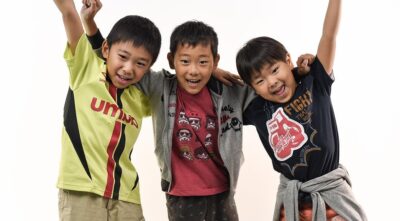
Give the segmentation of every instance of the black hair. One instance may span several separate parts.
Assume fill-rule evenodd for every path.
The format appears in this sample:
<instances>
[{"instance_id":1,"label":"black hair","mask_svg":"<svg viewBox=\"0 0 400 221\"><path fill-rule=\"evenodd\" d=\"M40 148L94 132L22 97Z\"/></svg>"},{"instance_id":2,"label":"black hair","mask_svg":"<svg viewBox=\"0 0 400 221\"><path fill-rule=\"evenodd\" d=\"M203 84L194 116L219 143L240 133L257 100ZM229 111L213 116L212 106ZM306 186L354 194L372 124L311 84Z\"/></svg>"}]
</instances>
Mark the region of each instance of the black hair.
<instances>
[{"instance_id":1,"label":"black hair","mask_svg":"<svg viewBox=\"0 0 400 221\"><path fill-rule=\"evenodd\" d=\"M134 46L138 47L142 46L149 52L152 57L152 64L155 62L159 54L160 49L161 45L161 35L159 30L152 21L147 18L140 16L134 15L130 15L122 18L114 25L107 37L107 42L110 48L111 48L114 43L123 42L132 42Z\"/></svg>"},{"instance_id":2,"label":"black hair","mask_svg":"<svg viewBox=\"0 0 400 221\"><path fill-rule=\"evenodd\" d=\"M261 71L264 65L271 65L279 61L285 61L288 52L282 44L274 39L267 37L259 37L249 40L238 52L236 58L236 62L237 70L240 76L246 84L251 85L252 76L256 73Z\"/></svg>"},{"instance_id":3,"label":"black hair","mask_svg":"<svg viewBox=\"0 0 400 221\"><path fill-rule=\"evenodd\" d=\"M187 44L190 46L196 46L200 43L201 44L206 45L210 44L212 53L215 60L218 54L218 38L216 33L212 27L200 21L188 21L176 27L172 33L170 39L170 52L175 55L178 46Z\"/></svg>"}]
</instances>

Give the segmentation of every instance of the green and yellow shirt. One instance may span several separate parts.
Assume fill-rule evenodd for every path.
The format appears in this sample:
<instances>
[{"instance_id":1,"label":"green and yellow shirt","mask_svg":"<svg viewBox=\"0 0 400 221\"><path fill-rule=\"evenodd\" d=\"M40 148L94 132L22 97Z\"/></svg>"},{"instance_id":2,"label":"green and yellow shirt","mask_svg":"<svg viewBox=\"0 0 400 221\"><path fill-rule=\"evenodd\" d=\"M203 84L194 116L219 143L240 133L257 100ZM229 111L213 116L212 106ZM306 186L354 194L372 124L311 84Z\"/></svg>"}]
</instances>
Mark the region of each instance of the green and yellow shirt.
<instances>
[{"instance_id":1,"label":"green and yellow shirt","mask_svg":"<svg viewBox=\"0 0 400 221\"><path fill-rule=\"evenodd\" d=\"M62 132L62 153L59 178L57 187L69 190L91 192L107 198L116 199L134 203L140 203L138 175L130 159L130 155L141 128L142 118L150 114L150 109L147 98L134 85L124 89L117 89L106 77L106 66L102 60L96 56L85 35L82 35L78 43L74 56L67 45L64 55L70 74L70 83L64 109L64 126Z\"/></svg>"}]
</instances>

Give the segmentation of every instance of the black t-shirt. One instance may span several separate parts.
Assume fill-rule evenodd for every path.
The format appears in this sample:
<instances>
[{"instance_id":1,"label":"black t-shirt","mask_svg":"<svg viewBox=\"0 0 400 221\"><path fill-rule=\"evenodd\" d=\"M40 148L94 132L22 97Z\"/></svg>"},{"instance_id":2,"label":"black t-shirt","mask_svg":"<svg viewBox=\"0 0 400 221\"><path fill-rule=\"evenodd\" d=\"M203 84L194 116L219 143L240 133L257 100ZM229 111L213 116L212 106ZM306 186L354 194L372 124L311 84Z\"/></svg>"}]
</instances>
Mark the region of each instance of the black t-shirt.
<instances>
[{"instance_id":1,"label":"black t-shirt","mask_svg":"<svg viewBox=\"0 0 400 221\"><path fill-rule=\"evenodd\" d=\"M280 104L268 101L259 96L253 100L244 113L244 124L255 125L260 138L268 154L271 157L274 169L290 179L296 179L304 182L325 174L337 168L339 163L339 141L336 122L330 98L331 86L333 81L327 74L320 61L316 58L309 73L304 77L298 80L298 85L294 95L288 103Z\"/></svg>"}]
</instances>

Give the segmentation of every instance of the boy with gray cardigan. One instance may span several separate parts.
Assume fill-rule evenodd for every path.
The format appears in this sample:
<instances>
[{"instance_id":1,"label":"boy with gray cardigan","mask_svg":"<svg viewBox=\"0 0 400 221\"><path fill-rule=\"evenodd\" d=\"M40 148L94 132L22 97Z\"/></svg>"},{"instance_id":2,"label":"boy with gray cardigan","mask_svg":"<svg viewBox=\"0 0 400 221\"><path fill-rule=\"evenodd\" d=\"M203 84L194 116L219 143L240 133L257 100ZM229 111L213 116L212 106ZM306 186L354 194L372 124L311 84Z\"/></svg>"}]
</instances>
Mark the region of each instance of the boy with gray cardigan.
<instances>
[{"instance_id":1,"label":"boy with gray cardigan","mask_svg":"<svg viewBox=\"0 0 400 221\"><path fill-rule=\"evenodd\" d=\"M212 73L216 70L219 59L217 35L212 27L197 21L190 21L177 26L171 35L170 48L168 58L171 68L176 70L176 74L172 74L165 70L147 73L136 86L149 98L152 113L155 147L155 151L161 171L162 189L166 194L169 220L178 221L208 221L221 220L238 221L238 216L234 199L234 195L240 168L243 161L242 142L242 114L245 108L255 96L250 87L235 85L228 87L211 77ZM93 20L88 16L82 16L93 48L99 48L103 40Z\"/></svg>"}]
</instances>

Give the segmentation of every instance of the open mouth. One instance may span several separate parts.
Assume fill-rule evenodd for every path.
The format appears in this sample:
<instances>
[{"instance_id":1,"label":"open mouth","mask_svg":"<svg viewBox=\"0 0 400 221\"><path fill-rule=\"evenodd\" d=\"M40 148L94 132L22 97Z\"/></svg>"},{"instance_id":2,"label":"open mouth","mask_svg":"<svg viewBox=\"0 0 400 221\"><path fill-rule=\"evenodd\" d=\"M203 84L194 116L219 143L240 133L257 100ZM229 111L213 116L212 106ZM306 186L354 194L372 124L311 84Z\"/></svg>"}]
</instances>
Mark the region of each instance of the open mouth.
<instances>
[{"instance_id":1,"label":"open mouth","mask_svg":"<svg viewBox=\"0 0 400 221\"><path fill-rule=\"evenodd\" d=\"M200 83L201 80L185 80L188 82L189 86L195 86L199 83Z\"/></svg>"},{"instance_id":2,"label":"open mouth","mask_svg":"<svg viewBox=\"0 0 400 221\"><path fill-rule=\"evenodd\" d=\"M285 85L280 86L277 90L276 89L273 93L273 94L280 96L284 94L285 93L285 89L286 89Z\"/></svg>"},{"instance_id":3,"label":"open mouth","mask_svg":"<svg viewBox=\"0 0 400 221\"><path fill-rule=\"evenodd\" d=\"M123 76L125 75L116 74L117 77L119 81L126 83L127 82L132 81L133 78L131 77Z\"/></svg>"}]
</instances>

